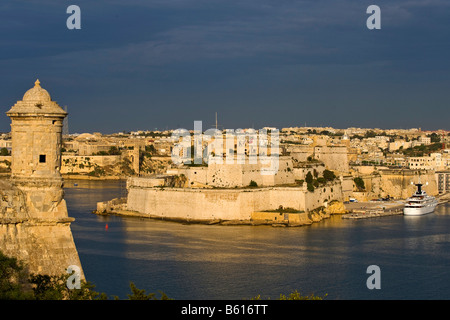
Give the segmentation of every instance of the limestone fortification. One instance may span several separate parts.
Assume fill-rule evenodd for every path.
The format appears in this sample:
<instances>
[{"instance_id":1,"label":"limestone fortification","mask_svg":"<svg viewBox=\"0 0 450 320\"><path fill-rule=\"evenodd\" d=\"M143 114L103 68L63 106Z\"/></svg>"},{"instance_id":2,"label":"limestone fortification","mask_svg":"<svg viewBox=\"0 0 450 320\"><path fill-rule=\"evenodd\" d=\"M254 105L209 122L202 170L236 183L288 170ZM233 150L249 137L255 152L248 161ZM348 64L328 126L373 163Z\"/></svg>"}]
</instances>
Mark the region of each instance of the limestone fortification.
<instances>
[{"instance_id":1,"label":"limestone fortification","mask_svg":"<svg viewBox=\"0 0 450 320\"><path fill-rule=\"evenodd\" d=\"M282 220L286 223L298 225L309 224L314 220L311 215L314 210L325 207L334 202L343 202L346 192L345 188L347 179L341 178L323 182L312 191L308 190L305 183L296 182L297 178L304 178L304 170L295 171L292 160L288 157L280 157L278 172L274 175L264 176L260 173L264 165L258 164L211 164L207 166L173 169L172 175L167 174L150 177L130 177L127 181L128 194L126 199L97 203L97 213L115 213L129 215L145 216L155 218L173 220L205 222L218 221L239 222L248 223L266 221L274 222ZM256 182L253 186L249 182Z\"/></svg>"},{"instance_id":2,"label":"limestone fortification","mask_svg":"<svg viewBox=\"0 0 450 320\"><path fill-rule=\"evenodd\" d=\"M305 187L283 187L279 186L259 188L233 189L202 189L180 188L156 188L150 184L146 187L144 184L145 178L131 178L128 187L127 210L138 212L151 216L171 219L200 220L250 220L254 212L274 210L280 207L293 209L299 211L308 212L334 200L343 201L339 182L330 183L314 192L308 192Z\"/></svg>"},{"instance_id":3,"label":"limestone fortification","mask_svg":"<svg viewBox=\"0 0 450 320\"><path fill-rule=\"evenodd\" d=\"M39 274L58 275L64 274L69 266L76 265L82 270L80 261L71 232L70 225L74 219L69 217L63 191L63 180L60 173L61 159L62 121L68 115L56 102L52 101L48 92L41 87L38 79L33 88L27 91L22 100L17 102L7 113L11 120L12 149L11 162L11 178L0 180L0 250L6 255L16 257L27 265L29 273Z\"/></svg>"}]
</instances>

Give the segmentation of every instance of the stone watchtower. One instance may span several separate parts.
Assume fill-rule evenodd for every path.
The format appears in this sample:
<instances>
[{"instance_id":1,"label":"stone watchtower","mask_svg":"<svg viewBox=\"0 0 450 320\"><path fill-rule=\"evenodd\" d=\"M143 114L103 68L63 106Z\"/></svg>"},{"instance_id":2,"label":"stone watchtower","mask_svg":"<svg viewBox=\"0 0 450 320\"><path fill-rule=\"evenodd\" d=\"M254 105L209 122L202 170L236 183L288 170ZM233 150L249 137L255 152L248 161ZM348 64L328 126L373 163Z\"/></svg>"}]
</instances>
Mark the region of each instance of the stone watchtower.
<instances>
[{"instance_id":1,"label":"stone watchtower","mask_svg":"<svg viewBox=\"0 0 450 320\"><path fill-rule=\"evenodd\" d=\"M60 173L62 138L62 123L67 114L56 102L52 101L48 92L40 86L40 80L36 80L35 87L26 92L22 101L18 101L7 113L11 120L12 151L11 172L11 179L18 188L26 192L29 216L40 218L56 218L67 217L67 213L63 199L63 181Z\"/></svg>"},{"instance_id":2,"label":"stone watchtower","mask_svg":"<svg viewBox=\"0 0 450 320\"><path fill-rule=\"evenodd\" d=\"M60 173L61 161L62 131L63 121L67 114L56 102L52 101L48 92L40 86L38 79L34 87L27 91L23 97L22 101L18 101L6 114L11 118L12 153L11 158L11 177L9 181L2 181L3 186L0 217L0 250L25 262L29 267L29 273L56 275L64 274L69 266L76 265L81 269L81 265L69 225L74 219L68 217L66 203L64 199L63 180Z\"/></svg>"}]
</instances>

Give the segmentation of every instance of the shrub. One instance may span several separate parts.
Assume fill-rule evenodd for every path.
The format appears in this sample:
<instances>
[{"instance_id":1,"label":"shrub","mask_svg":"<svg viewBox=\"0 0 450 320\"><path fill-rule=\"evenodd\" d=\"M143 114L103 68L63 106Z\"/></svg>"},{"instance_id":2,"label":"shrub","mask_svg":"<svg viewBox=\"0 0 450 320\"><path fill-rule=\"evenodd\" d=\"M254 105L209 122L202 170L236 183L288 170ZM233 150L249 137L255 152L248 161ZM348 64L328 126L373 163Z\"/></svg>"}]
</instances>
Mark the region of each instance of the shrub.
<instances>
[{"instance_id":1,"label":"shrub","mask_svg":"<svg viewBox=\"0 0 450 320\"><path fill-rule=\"evenodd\" d=\"M327 180L323 177L318 177L317 180L319 183L320 184L325 184Z\"/></svg>"},{"instance_id":2,"label":"shrub","mask_svg":"<svg viewBox=\"0 0 450 320\"><path fill-rule=\"evenodd\" d=\"M313 179L313 177L311 173L312 172L308 172L305 178L305 180L308 184L312 183Z\"/></svg>"},{"instance_id":3,"label":"shrub","mask_svg":"<svg viewBox=\"0 0 450 320\"><path fill-rule=\"evenodd\" d=\"M251 180L249 184L249 187L257 187L258 186L256 182L252 180Z\"/></svg>"},{"instance_id":4,"label":"shrub","mask_svg":"<svg viewBox=\"0 0 450 320\"><path fill-rule=\"evenodd\" d=\"M354 177L354 182L358 190L361 191L365 190L365 185L363 179L360 177L356 177L355 179Z\"/></svg>"},{"instance_id":5,"label":"shrub","mask_svg":"<svg viewBox=\"0 0 450 320\"><path fill-rule=\"evenodd\" d=\"M328 181L333 181L336 177L336 176L333 171L327 170L326 168L323 173L323 177Z\"/></svg>"},{"instance_id":6,"label":"shrub","mask_svg":"<svg viewBox=\"0 0 450 320\"><path fill-rule=\"evenodd\" d=\"M0 151L0 156L8 156L10 154L7 148L1 148Z\"/></svg>"}]
</instances>

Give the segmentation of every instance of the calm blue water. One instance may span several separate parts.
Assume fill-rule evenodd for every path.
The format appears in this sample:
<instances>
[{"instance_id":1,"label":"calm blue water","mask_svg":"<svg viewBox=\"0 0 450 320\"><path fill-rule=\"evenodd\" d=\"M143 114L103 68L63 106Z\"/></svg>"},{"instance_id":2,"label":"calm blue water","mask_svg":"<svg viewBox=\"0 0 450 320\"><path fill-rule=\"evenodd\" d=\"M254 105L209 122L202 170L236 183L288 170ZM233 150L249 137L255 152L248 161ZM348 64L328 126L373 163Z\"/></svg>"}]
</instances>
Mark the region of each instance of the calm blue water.
<instances>
[{"instance_id":1,"label":"calm blue water","mask_svg":"<svg viewBox=\"0 0 450 320\"><path fill-rule=\"evenodd\" d=\"M71 226L86 278L96 286L95 290L124 298L130 293L129 283L133 281L138 288L145 289L148 293L162 291L173 299L248 299L260 294L262 298L278 298L280 293L287 294L295 290L308 294L327 295L326 299L450 299L450 206L439 206L435 213L420 217L396 216L354 221L334 217L308 227L290 228L276 228L265 226L221 226L189 225L145 219L117 217L102 217L91 213L98 201L110 200L125 191L118 182L76 181L79 186L73 186L73 181L67 180L66 185L66 199L70 215L77 220ZM365 284L369 275L366 271L369 265L378 265L381 270L381 289L369 290Z\"/></svg>"}]
</instances>

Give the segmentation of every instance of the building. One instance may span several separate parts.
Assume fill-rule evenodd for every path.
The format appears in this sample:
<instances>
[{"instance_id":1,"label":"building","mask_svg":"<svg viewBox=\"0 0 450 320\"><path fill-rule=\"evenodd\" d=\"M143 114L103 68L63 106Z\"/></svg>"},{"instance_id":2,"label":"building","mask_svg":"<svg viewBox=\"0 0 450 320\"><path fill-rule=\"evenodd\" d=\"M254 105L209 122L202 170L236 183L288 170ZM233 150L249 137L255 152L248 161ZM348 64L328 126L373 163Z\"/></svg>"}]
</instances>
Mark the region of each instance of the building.
<instances>
[{"instance_id":1,"label":"building","mask_svg":"<svg viewBox=\"0 0 450 320\"><path fill-rule=\"evenodd\" d=\"M450 171L437 171L436 174L436 178L439 194L443 194L449 192L450 192Z\"/></svg>"},{"instance_id":2,"label":"building","mask_svg":"<svg viewBox=\"0 0 450 320\"><path fill-rule=\"evenodd\" d=\"M22 100L18 102L6 113L11 120L12 153L11 158L11 179L1 181L0 222L0 249L4 254L15 257L24 262L28 268L28 272L37 274L60 275L66 273L67 268L77 266L83 278L81 265L71 232L70 225L74 219L68 217L67 207L64 199L63 180L60 173L63 119L68 115L56 102L52 101L48 92L40 86L38 79L34 87L26 92Z\"/></svg>"},{"instance_id":3,"label":"building","mask_svg":"<svg viewBox=\"0 0 450 320\"><path fill-rule=\"evenodd\" d=\"M432 153L428 156L424 157L412 157L408 158L408 164L410 169L417 170L448 170L450 165L450 161L449 154L446 152L441 153L437 152L436 153Z\"/></svg>"}]
</instances>

